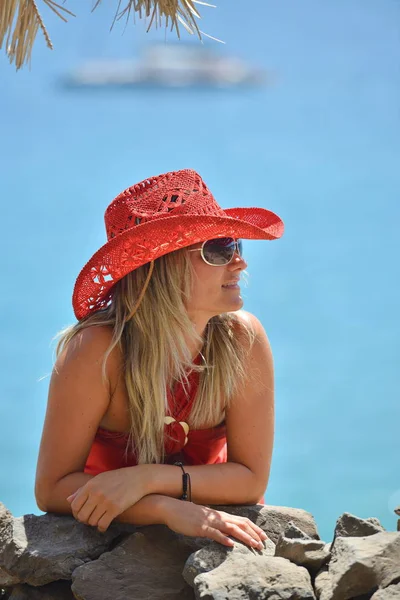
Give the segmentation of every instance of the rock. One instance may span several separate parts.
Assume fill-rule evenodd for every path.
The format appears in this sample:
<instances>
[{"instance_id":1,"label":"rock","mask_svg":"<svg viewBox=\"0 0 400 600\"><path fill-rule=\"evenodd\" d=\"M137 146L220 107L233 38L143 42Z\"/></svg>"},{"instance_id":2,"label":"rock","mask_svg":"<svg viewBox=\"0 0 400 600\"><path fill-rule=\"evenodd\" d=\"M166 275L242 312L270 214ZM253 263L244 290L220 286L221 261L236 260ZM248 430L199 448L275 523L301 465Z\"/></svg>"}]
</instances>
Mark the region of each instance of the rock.
<instances>
[{"instance_id":1,"label":"rock","mask_svg":"<svg viewBox=\"0 0 400 600\"><path fill-rule=\"evenodd\" d=\"M211 507L228 513L247 517L265 531L275 545L279 536L291 522L303 532L314 539L320 539L314 517L308 512L302 509L278 506L256 504L258 505L238 506L232 505L228 506L222 505L213 506Z\"/></svg>"},{"instance_id":2,"label":"rock","mask_svg":"<svg viewBox=\"0 0 400 600\"><path fill-rule=\"evenodd\" d=\"M41 587L34 587L24 584L15 586L8 600L75 600L71 590L71 582L63 581L57 581Z\"/></svg>"},{"instance_id":3,"label":"rock","mask_svg":"<svg viewBox=\"0 0 400 600\"><path fill-rule=\"evenodd\" d=\"M349 513L345 512L337 520L334 533L333 546L337 537L362 537L376 534L385 530L379 521L379 520L373 517L365 519L356 516Z\"/></svg>"},{"instance_id":4,"label":"rock","mask_svg":"<svg viewBox=\"0 0 400 600\"><path fill-rule=\"evenodd\" d=\"M377 591L371 596L371 600L400 600L400 583L389 586L383 589Z\"/></svg>"},{"instance_id":5,"label":"rock","mask_svg":"<svg viewBox=\"0 0 400 600\"><path fill-rule=\"evenodd\" d=\"M324 565L320 570L315 577L314 582L314 588L317 599L321 598L322 594L327 598L331 597L332 593L332 577L329 573L328 565Z\"/></svg>"},{"instance_id":6,"label":"rock","mask_svg":"<svg viewBox=\"0 0 400 600\"><path fill-rule=\"evenodd\" d=\"M88 561L95 559L111 546L112 542L119 538L124 531L133 531L132 527L125 527L118 524L113 525L104 533L100 533L94 528L80 523L71 516L64 516L49 514L40 516L32 515L16 518L11 517L10 527L10 512L2 510L0 514L0 567L14 582L27 583L33 586L41 586L59 579L70 579L74 569ZM1 579L0 585L4 585Z\"/></svg>"},{"instance_id":7,"label":"rock","mask_svg":"<svg viewBox=\"0 0 400 600\"><path fill-rule=\"evenodd\" d=\"M232 548L225 547L215 543L197 552L188 559L183 574L184 578L194 586L196 598L204 600L221 600L225 599L234 600L247 600L251 598L262 600L270 598L275 600L286 599L290 600L315 599L309 573L305 568L297 566L284 558L271 556L273 549L270 540L264 551L254 551L239 543Z\"/></svg>"},{"instance_id":8,"label":"rock","mask_svg":"<svg viewBox=\"0 0 400 600\"><path fill-rule=\"evenodd\" d=\"M275 556L279 556L285 558L298 565L306 567L312 574L316 574L321 568L330 559L330 546L319 540L314 540L309 536L303 532L291 522L290 522L282 534L278 538L275 551Z\"/></svg>"},{"instance_id":9,"label":"rock","mask_svg":"<svg viewBox=\"0 0 400 600\"><path fill-rule=\"evenodd\" d=\"M325 586L321 585L322 576L318 573L315 583L318 594L321 589L320 600L348 600L360 595L375 592L378 587L384 588L400 580L400 533L394 532L382 532L362 537L337 537L333 546L329 568L329 575L325 580Z\"/></svg>"},{"instance_id":10,"label":"rock","mask_svg":"<svg viewBox=\"0 0 400 600\"><path fill-rule=\"evenodd\" d=\"M12 539L13 533L13 517L10 511L6 508L4 504L0 503L0 556ZM3 568L0 559L0 587L8 587L19 583L19 578L12 575L5 569Z\"/></svg>"},{"instance_id":11,"label":"rock","mask_svg":"<svg viewBox=\"0 0 400 600\"><path fill-rule=\"evenodd\" d=\"M199 574L208 572L220 566L229 557L233 556L247 555L250 561L255 556L274 556L275 550L275 544L269 539L263 541L264 549L260 551L251 548L237 541L233 547L224 546L216 542L212 542L202 549L192 554L187 561L183 572L183 576L186 582L194 588L194 580Z\"/></svg>"},{"instance_id":12,"label":"rock","mask_svg":"<svg viewBox=\"0 0 400 600\"><path fill-rule=\"evenodd\" d=\"M5 570L0 568L0 587L4 587L5 588L13 586L19 583L19 578L11 575L6 571ZM1 594L0 597L1 599Z\"/></svg>"},{"instance_id":13,"label":"rock","mask_svg":"<svg viewBox=\"0 0 400 600\"><path fill-rule=\"evenodd\" d=\"M143 527L136 533L130 536L111 551L103 554L99 559L77 568L72 575L72 590L77 600L126 600L132 598L136 600L193 600L194 596L193 589L183 580L182 571L188 557L194 550L197 538L189 538L176 534L163 525ZM205 544L202 537L201 544Z\"/></svg>"}]
</instances>

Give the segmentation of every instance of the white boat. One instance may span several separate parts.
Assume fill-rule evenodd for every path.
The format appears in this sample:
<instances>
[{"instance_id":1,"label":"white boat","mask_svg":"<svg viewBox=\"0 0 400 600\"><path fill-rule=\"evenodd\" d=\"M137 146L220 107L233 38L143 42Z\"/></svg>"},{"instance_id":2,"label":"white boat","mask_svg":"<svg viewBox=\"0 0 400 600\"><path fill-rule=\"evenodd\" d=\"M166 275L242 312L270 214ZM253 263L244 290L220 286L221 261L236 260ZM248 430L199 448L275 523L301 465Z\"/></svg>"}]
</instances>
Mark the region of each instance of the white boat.
<instances>
[{"instance_id":1,"label":"white boat","mask_svg":"<svg viewBox=\"0 0 400 600\"><path fill-rule=\"evenodd\" d=\"M63 78L63 84L68 87L96 87L111 86L126 87L130 86L185 87L197 86L206 87L226 87L263 84L265 77L264 72L248 65L242 60L233 57L225 56L201 45L178 43L164 45L159 44L146 47L139 59L111 60L93 60L82 63Z\"/></svg>"}]
</instances>

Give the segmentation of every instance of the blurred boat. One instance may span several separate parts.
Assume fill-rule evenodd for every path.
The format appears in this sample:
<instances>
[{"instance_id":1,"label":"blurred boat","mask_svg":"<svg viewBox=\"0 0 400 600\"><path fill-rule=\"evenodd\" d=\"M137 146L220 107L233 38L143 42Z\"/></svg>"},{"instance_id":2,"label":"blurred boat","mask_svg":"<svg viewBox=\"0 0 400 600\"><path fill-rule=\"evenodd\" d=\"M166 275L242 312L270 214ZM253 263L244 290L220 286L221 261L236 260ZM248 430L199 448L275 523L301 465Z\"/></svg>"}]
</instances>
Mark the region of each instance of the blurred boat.
<instances>
[{"instance_id":1,"label":"blurred boat","mask_svg":"<svg viewBox=\"0 0 400 600\"><path fill-rule=\"evenodd\" d=\"M248 65L242 60L232 57L221 56L214 51L199 45L177 43L165 45L158 44L146 47L139 59L119 60L96 60L88 61L75 68L63 78L63 84L68 87L93 87L116 86L121 87L146 86L169 87L173 88L197 86L206 87L222 87L241 86L262 84L266 78L264 72Z\"/></svg>"}]
</instances>

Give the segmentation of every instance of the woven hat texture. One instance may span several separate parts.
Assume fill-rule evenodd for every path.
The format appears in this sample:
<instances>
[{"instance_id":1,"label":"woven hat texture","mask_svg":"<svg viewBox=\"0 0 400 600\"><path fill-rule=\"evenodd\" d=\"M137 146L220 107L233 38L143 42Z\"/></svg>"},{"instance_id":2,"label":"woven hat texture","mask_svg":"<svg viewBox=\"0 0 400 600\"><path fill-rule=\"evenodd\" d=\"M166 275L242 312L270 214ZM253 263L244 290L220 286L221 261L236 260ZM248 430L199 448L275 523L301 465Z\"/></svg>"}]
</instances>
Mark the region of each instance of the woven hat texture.
<instances>
[{"instance_id":1,"label":"woven hat texture","mask_svg":"<svg viewBox=\"0 0 400 600\"><path fill-rule=\"evenodd\" d=\"M106 307L112 298L112 286L129 272L174 250L217 237L229 237L246 239L271 240L280 238L284 230L284 223L275 213L263 208L221 208L199 174L195 170L185 169L149 178L128 188L119 194L106 209L104 218L108 241L90 258L77 277L73 293L73 309L78 320L98 310Z\"/></svg>"}]
</instances>

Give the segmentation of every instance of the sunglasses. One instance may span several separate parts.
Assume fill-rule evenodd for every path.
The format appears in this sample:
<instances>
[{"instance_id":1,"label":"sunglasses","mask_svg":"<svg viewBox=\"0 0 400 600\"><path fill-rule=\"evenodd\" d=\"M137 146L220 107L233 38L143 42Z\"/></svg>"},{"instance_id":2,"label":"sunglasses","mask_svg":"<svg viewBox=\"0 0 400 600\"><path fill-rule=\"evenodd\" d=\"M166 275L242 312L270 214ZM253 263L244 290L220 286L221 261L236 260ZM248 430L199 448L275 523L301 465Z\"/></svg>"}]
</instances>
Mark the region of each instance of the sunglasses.
<instances>
[{"instance_id":1,"label":"sunglasses","mask_svg":"<svg viewBox=\"0 0 400 600\"><path fill-rule=\"evenodd\" d=\"M204 241L200 248L190 249L189 252L200 251L203 261L212 266L219 266L229 264L232 260L236 251L241 258L243 249L242 240L236 240L230 237L223 238L218 238Z\"/></svg>"}]
</instances>

